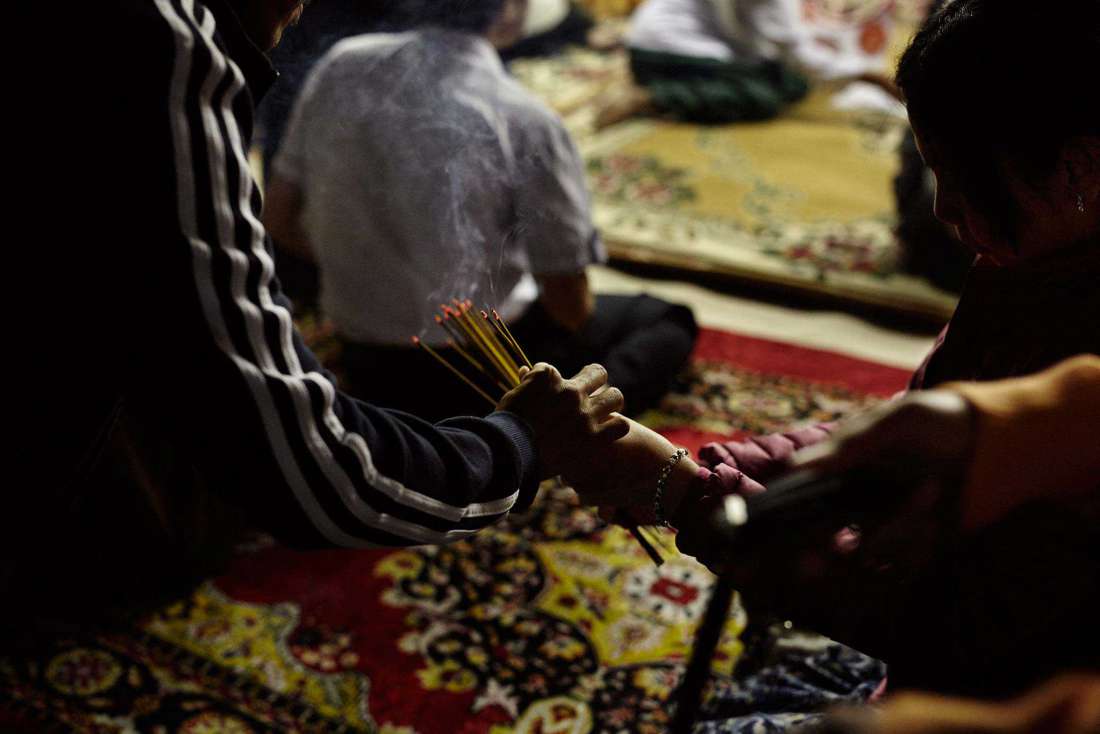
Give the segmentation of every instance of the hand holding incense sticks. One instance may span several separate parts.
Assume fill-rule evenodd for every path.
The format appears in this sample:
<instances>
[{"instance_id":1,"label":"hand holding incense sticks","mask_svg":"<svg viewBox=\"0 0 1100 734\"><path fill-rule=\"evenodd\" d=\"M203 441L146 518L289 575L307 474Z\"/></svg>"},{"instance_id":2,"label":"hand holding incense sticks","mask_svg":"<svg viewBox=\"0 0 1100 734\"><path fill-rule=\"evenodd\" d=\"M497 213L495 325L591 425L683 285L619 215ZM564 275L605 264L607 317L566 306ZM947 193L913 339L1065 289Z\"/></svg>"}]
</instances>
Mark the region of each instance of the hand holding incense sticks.
<instances>
[{"instance_id":1,"label":"hand holding incense sticks","mask_svg":"<svg viewBox=\"0 0 1100 734\"><path fill-rule=\"evenodd\" d=\"M591 364L569 381L548 365L533 365L503 319L494 309L475 310L471 301L453 299L450 305L443 304L434 320L448 334L447 349L434 349L416 336L411 341L492 406L505 408L524 416L532 425L545 426L559 438L540 452L541 463L552 473L566 473L566 467L587 455L589 465L595 465L601 457L578 448L606 449L629 430L626 420L615 413L622 407L622 395L617 389L606 387L606 370ZM627 527L650 557L659 565L664 560L657 549L670 550L661 542L657 529L643 529L623 514L621 524ZM525 391L509 392L525 381L530 385ZM572 391L578 399L562 397Z\"/></svg>"},{"instance_id":2,"label":"hand holding incense sticks","mask_svg":"<svg viewBox=\"0 0 1100 734\"><path fill-rule=\"evenodd\" d=\"M417 337L413 337L413 343L425 351L494 407L507 391L519 385L521 367L532 368L531 364L497 312L493 309L491 318L487 310L475 311L470 300L462 302L455 299L450 306L444 304L440 306L441 313L435 316L435 322L449 334L447 345L458 358L458 366L449 361L437 350L432 348Z\"/></svg>"},{"instance_id":3,"label":"hand holding incense sticks","mask_svg":"<svg viewBox=\"0 0 1100 734\"><path fill-rule=\"evenodd\" d=\"M521 415L534 430L539 448L540 464L548 475L570 474L570 468L584 474L592 473L607 449L630 430L627 420L616 412L623 407L623 393L607 384L607 371L599 365L588 365L568 381L550 364L532 364L512 332L497 312L491 309L475 310L472 303L455 299L448 305L442 305L434 320L449 336L446 348L434 348L415 336L412 342L493 407Z\"/></svg>"}]
</instances>

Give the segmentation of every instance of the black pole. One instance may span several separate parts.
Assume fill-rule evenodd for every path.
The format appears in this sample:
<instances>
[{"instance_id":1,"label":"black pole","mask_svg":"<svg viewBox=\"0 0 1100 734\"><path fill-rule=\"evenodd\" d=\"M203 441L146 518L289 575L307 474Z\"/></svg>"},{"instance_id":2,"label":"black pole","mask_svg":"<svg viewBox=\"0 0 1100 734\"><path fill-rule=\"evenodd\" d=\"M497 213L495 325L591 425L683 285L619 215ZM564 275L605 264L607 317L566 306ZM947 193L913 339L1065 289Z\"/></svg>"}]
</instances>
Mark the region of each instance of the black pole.
<instances>
[{"instance_id":1,"label":"black pole","mask_svg":"<svg viewBox=\"0 0 1100 734\"><path fill-rule=\"evenodd\" d=\"M676 708L672 724L669 730L670 734L689 734L696 719L702 703L703 690L709 675L713 659L730 611L735 590L732 579L727 575L719 576L711 594L704 617L697 630L692 654L683 678L675 694Z\"/></svg>"}]
</instances>

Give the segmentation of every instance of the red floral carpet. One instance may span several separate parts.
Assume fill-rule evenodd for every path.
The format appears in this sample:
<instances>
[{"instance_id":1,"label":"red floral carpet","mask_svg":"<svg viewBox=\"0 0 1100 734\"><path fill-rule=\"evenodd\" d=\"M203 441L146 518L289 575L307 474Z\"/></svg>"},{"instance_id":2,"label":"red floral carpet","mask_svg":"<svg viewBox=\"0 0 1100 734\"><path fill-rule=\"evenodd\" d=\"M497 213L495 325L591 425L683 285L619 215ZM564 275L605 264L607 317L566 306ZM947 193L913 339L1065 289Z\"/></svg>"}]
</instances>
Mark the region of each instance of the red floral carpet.
<instances>
[{"instance_id":1,"label":"red floral carpet","mask_svg":"<svg viewBox=\"0 0 1100 734\"><path fill-rule=\"evenodd\" d=\"M60 639L34 659L0 658L0 730L30 731L234 733L280 731L323 732L572 734L663 731L668 719L666 700L676 684L711 583L710 573L687 558L676 558L657 570L624 532L604 527L590 510L576 506L569 492L548 487L533 510L456 545L393 551L295 553L260 539L243 551L228 574L202 586L191 596L125 628L74 639ZM821 351L704 330L694 360L672 396L645 420L691 449L714 437L831 419L893 393L905 384L905 372ZM731 615L715 666L717 685L730 684L745 620L739 611Z\"/></svg>"}]
</instances>

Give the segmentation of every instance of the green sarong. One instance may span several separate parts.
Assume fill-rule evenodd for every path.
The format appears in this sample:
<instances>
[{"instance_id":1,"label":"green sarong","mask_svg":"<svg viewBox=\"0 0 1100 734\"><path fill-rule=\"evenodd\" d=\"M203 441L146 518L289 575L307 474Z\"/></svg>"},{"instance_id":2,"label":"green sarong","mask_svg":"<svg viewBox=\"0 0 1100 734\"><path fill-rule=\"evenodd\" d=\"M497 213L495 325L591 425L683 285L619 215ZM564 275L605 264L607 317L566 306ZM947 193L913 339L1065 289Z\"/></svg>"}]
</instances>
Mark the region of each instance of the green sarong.
<instances>
[{"instance_id":1,"label":"green sarong","mask_svg":"<svg viewBox=\"0 0 1100 734\"><path fill-rule=\"evenodd\" d=\"M810 86L801 74L776 61L729 62L631 48L631 68L636 82L650 91L654 102L659 108L687 121L706 123L721 123L764 120L774 117L786 106L804 97Z\"/></svg>"}]
</instances>

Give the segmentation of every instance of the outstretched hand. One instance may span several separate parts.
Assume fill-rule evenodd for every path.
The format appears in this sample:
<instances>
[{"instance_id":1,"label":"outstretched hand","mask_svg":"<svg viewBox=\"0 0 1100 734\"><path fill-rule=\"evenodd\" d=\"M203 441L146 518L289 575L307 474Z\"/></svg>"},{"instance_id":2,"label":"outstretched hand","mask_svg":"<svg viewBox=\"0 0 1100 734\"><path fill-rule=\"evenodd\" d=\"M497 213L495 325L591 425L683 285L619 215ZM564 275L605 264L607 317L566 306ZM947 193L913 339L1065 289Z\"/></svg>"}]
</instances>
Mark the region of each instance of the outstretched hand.
<instances>
[{"instance_id":1,"label":"outstretched hand","mask_svg":"<svg viewBox=\"0 0 1100 734\"><path fill-rule=\"evenodd\" d=\"M516 414L531 426L544 478L560 475L581 475L587 466L599 462L603 451L615 441L627 434L629 427L626 419L616 412L624 406L624 397L618 389L607 384L607 370L598 364L589 364L571 379L565 380L555 367L545 363L537 363L532 369L522 368L520 384L503 396L497 409Z\"/></svg>"},{"instance_id":2,"label":"outstretched hand","mask_svg":"<svg viewBox=\"0 0 1100 734\"><path fill-rule=\"evenodd\" d=\"M974 437L970 405L956 393L929 390L889 403L845 422L829 441L802 450L792 456L790 467L834 476L856 471L882 480L874 489L898 494L894 501L874 504L887 509L857 529L830 525L826 519L810 519L758 547L742 548L735 558L724 540L725 524L717 520L724 507L724 498L738 487L738 472L732 471L708 483L708 492L679 513L678 547L720 573L732 574L747 603L782 614L851 643L865 614L888 604L898 579L925 566L941 547L951 517L950 496L944 487L957 488Z\"/></svg>"}]
</instances>

